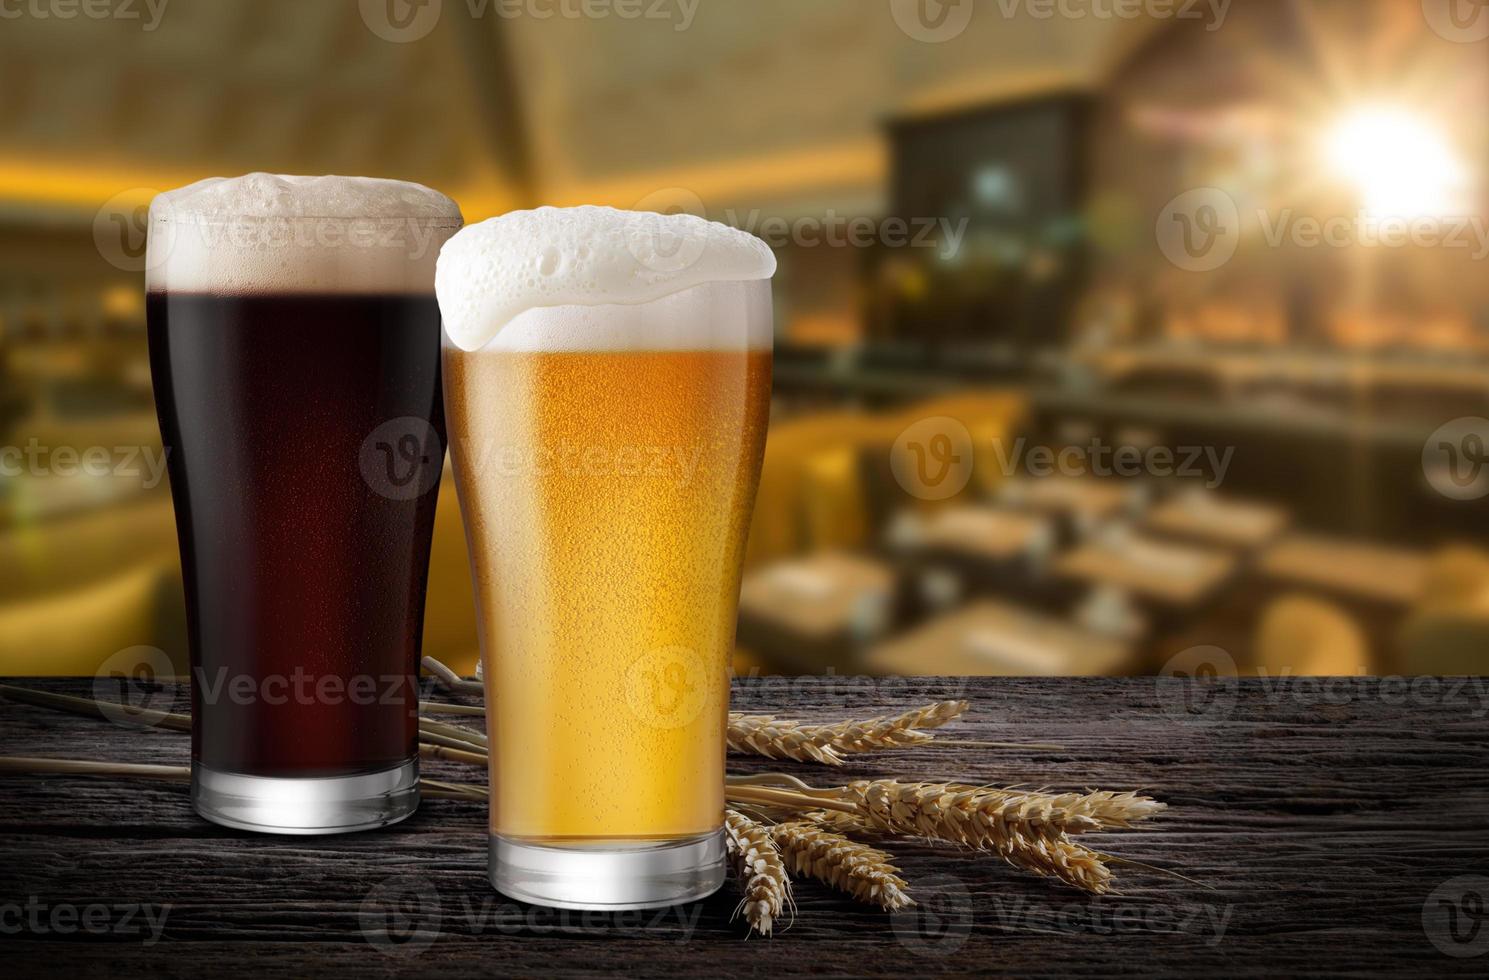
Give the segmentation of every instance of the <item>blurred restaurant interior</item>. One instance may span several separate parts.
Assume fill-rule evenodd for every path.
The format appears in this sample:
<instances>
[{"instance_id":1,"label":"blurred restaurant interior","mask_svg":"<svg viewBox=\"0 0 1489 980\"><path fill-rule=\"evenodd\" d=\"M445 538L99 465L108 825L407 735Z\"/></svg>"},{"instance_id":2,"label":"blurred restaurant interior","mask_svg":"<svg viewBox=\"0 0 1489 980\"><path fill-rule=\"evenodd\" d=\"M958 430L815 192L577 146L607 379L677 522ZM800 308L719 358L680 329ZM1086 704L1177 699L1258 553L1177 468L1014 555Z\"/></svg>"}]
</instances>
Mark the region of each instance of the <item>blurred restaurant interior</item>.
<instances>
[{"instance_id":1,"label":"blurred restaurant interior","mask_svg":"<svg viewBox=\"0 0 1489 980\"><path fill-rule=\"evenodd\" d=\"M1146 4L1142 16L1114 16L1111 4L921 3L968 19L950 38L932 18L905 23L913 3L847 0L655 3L656 16L569 16L556 0L497 9L448 0L422 37L394 37L367 2L169 0L152 28L138 19L46 16L45 4L0 24L0 440L10 451L0 485L0 674L92 674L116 650L147 644L185 665L184 609L168 483L161 474L143 312L143 210L153 193L216 173L356 173L416 180L450 193L471 222L517 207L587 203L699 213L759 233L778 253L773 414L742 589L736 670L743 674L998 675L1481 673L1489 651L1489 454L1489 235L1482 218L1489 164L1489 42L1416 0L1246 0L1225 5ZM466 550L452 481L440 493L424 650L468 673L478 658Z\"/></svg>"}]
</instances>

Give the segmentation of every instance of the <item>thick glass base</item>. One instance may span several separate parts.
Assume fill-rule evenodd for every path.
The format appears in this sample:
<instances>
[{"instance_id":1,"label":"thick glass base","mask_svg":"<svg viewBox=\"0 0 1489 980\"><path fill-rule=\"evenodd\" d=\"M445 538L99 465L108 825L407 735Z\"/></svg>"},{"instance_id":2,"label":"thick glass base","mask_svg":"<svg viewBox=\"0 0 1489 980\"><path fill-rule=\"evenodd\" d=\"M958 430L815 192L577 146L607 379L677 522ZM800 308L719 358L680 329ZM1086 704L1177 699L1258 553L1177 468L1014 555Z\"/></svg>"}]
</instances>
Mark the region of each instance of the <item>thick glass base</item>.
<instances>
[{"instance_id":1,"label":"thick glass base","mask_svg":"<svg viewBox=\"0 0 1489 980\"><path fill-rule=\"evenodd\" d=\"M496 890L510 898L542 906L586 910L619 910L658 908L699 900L717 891L725 879L725 846L723 830L695 837L668 841L535 844L494 835L489 839L489 878Z\"/></svg>"},{"instance_id":2,"label":"thick glass base","mask_svg":"<svg viewBox=\"0 0 1489 980\"><path fill-rule=\"evenodd\" d=\"M197 814L210 821L233 828L266 833L298 835L333 834L371 829L396 823L413 813L419 804L419 766L417 756L392 769L346 777L274 778L219 772L197 763L192 766L192 802Z\"/></svg>"}]
</instances>

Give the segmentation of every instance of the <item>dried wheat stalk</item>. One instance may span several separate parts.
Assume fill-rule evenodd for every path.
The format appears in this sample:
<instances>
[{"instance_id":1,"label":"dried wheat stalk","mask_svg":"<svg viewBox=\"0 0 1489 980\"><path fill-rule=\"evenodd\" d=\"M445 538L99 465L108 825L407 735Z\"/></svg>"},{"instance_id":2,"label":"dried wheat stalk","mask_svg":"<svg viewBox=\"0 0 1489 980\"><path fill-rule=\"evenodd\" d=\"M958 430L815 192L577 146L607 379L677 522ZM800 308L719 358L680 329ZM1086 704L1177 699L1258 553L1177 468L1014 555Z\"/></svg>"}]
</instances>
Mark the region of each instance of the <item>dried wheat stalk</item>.
<instances>
[{"instance_id":1,"label":"dried wheat stalk","mask_svg":"<svg viewBox=\"0 0 1489 980\"><path fill-rule=\"evenodd\" d=\"M774 825L769 831L790 870L815 878L864 903L893 911L915 904L907 892L907 885L887 853L828 830L808 820L798 820Z\"/></svg>"},{"instance_id":2,"label":"dried wheat stalk","mask_svg":"<svg viewBox=\"0 0 1489 980\"><path fill-rule=\"evenodd\" d=\"M730 714L727 729L728 746L734 751L759 755L769 758L783 758L841 766L844 754L855 754L922 744L934 738L923 729L937 728L957 718L969 708L966 701L942 701L907 711L898 715L826 724L807 724L766 715Z\"/></svg>"},{"instance_id":3,"label":"dried wheat stalk","mask_svg":"<svg viewBox=\"0 0 1489 980\"><path fill-rule=\"evenodd\" d=\"M838 797L858 803L870 821L891 832L931 837L977 847L1004 826L1014 826L1042 832L1073 833L1129 828L1135 822L1163 811L1165 804L1130 792L1052 793L952 783L917 782L908 783L887 779L855 781L840 789Z\"/></svg>"},{"instance_id":4,"label":"dried wheat stalk","mask_svg":"<svg viewBox=\"0 0 1489 980\"><path fill-rule=\"evenodd\" d=\"M821 821L837 830L867 830L939 840L997 853L1010 865L1039 875L1052 877L1099 895L1110 889L1111 873L1098 853L1066 837L1070 833L1129 827L1132 822L1162 811L1164 804L1130 793L1051 794L949 783L902 783L895 780L862 780L840 788L838 798L858 804L859 815L835 814Z\"/></svg>"},{"instance_id":5,"label":"dried wheat stalk","mask_svg":"<svg viewBox=\"0 0 1489 980\"><path fill-rule=\"evenodd\" d=\"M779 850L764 826L734 810L727 810L725 816L726 844L738 885L743 894L740 907L751 929L765 935L772 934L774 924L790 901L790 884Z\"/></svg>"}]
</instances>

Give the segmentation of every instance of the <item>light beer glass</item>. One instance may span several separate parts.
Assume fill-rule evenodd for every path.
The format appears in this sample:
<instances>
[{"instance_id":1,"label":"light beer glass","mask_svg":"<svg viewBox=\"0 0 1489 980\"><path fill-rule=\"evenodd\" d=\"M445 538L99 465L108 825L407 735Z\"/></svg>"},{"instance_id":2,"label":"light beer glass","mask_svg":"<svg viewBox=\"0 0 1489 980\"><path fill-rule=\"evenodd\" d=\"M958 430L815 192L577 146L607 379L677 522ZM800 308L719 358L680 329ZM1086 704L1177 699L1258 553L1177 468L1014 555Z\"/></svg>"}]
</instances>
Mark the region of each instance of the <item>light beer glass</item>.
<instances>
[{"instance_id":1,"label":"light beer glass","mask_svg":"<svg viewBox=\"0 0 1489 980\"><path fill-rule=\"evenodd\" d=\"M510 897L551 906L607 909L652 907L699 899L723 881L724 766L729 664L735 630L741 560L760 468L769 408L772 254L757 238L701 219L586 208L514 213L470 228L451 240L441 255L436 283L445 321L444 378L453 462L474 572L491 742L490 873L494 887Z\"/></svg>"}]
</instances>

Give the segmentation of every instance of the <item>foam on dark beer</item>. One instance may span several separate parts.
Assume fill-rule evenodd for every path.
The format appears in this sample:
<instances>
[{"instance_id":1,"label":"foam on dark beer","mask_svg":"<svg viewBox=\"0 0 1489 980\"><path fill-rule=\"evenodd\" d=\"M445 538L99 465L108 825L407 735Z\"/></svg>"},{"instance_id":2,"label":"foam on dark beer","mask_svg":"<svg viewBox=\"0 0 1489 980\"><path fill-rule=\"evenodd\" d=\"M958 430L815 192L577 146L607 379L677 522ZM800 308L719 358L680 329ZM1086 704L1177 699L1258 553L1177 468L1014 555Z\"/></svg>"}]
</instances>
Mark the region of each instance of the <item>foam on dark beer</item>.
<instances>
[{"instance_id":1,"label":"foam on dark beer","mask_svg":"<svg viewBox=\"0 0 1489 980\"><path fill-rule=\"evenodd\" d=\"M146 261L147 288L153 291L246 295L282 293L430 293L439 248L462 222L459 207L447 196L419 184L376 178L337 176L308 177L255 173L235 178L210 178L157 196L151 205Z\"/></svg>"}]
</instances>

